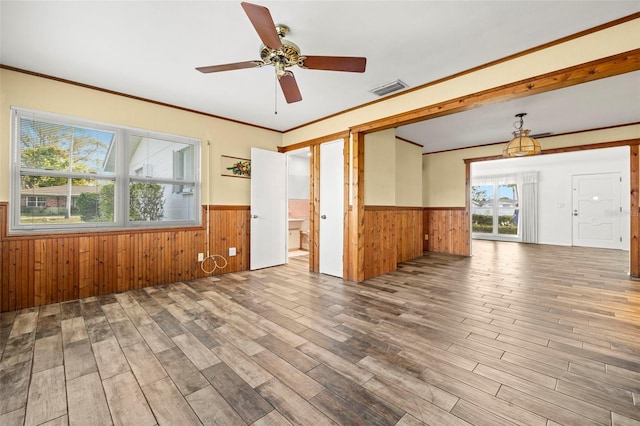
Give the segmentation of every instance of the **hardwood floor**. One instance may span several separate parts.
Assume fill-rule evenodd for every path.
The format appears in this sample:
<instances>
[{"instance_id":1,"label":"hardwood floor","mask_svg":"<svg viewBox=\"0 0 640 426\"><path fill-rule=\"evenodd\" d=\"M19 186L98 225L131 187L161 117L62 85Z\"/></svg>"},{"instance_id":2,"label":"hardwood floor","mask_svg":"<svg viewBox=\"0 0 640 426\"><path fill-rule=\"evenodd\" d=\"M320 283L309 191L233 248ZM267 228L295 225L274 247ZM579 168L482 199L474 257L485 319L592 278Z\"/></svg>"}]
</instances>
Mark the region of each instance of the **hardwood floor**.
<instances>
[{"instance_id":1,"label":"hardwood floor","mask_svg":"<svg viewBox=\"0 0 640 426\"><path fill-rule=\"evenodd\" d=\"M398 271L358 284L308 272L307 258L292 258L287 266L232 274L0 314L0 425L148 425L161 424L278 425L282 424L409 425L640 425L640 283L627 278L628 253L621 251L474 241L472 258L432 254L401 264Z\"/></svg>"}]
</instances>

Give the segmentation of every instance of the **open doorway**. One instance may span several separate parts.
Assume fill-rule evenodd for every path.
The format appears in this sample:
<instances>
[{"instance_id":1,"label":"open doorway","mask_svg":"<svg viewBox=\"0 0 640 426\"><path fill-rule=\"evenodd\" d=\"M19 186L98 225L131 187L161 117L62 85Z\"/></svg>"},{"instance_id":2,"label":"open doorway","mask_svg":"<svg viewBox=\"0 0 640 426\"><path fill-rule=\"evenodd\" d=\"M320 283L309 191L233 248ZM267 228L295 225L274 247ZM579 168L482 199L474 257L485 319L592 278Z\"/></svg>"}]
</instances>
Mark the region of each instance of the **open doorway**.
<instances>
[{"instance_id":1,"label":"open doorway","mask_svg":"<svg viewBox=\"0 0 640 426\"><path fill-rule=\"evenodd\" d=\"M288 183L287 187L288 221L287 237L288 245L288 258L299 258L303 256L308 256L309 252L310 196L310 149L307 147L287 153L287 169Z\"/></svg>"},{"instance_id":2,"label":"open doorway","mask_svg":"<svg viewBox=\"0 0 640 426\"><path fill-rule=\"evenodd\" d=\"M626 146L561 153L513 159L503 159L472 163L470 200L472 239L493 239L569 246L573 245L630 250L630 148ZM576 233L581 229L590 237L581 239ZM577 180L584 183L584 189L578 194ZM509 191L509 185L515 183L516 191ZM596 178L598 185L586 185Z\"/></svg>"}]
</instances>

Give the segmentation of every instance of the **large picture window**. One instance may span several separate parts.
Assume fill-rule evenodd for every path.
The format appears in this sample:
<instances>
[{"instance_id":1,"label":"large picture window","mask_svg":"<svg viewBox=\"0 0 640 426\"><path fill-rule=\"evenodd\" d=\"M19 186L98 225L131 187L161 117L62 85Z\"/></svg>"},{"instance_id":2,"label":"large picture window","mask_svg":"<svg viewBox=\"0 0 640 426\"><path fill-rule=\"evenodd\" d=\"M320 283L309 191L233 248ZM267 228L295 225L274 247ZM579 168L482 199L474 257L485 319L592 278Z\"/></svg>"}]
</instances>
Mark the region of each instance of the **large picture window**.
<instances>
[{"instance_id":1,"label":"large picture window","mask_svg":"<svg viewBox=\"0 0 640 426\"><path fill-rule=\"evenodd\" d=\"M11 205L11 231L16 232L45 232L70 231L92 228L120 228L152 226L186 226L200 224L199 203L199 161L200 141L189 138L90 122L65 117L13 108Z\"/></svg>"}]
</instances>

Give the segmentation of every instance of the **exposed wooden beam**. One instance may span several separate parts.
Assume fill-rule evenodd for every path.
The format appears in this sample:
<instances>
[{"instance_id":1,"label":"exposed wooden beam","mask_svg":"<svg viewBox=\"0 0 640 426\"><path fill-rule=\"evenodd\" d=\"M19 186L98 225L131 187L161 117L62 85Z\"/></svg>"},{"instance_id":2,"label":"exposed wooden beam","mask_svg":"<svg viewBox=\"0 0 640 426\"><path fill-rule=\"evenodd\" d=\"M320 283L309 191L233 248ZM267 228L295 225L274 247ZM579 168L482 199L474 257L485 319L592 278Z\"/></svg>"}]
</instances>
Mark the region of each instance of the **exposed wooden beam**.
<instances>
[{"instance_id":1,"label":"exposed wooden beam","mask_svg":"<svg viewBox=\"0 0 640 426\"><path fill-rule=\"evenodd\" d=\"M368 133L397 127L465 111L479 107L520 98L576 85L629 72L640 70L640 48L631 51L593 61L508 84L438 103L351 127L353 133L357 132Z\"/></svg>"},{"instance_id":2,"label":"exposed wooden beam","mask_svg":"<svg viewBox=\"0 0 640 426\"><path fill-rule=\"evenodd\" d=\"M319 145L326 142L330 142L349 137L349 131L342 131L339 132L305 141L290 145L278 147L278 151L283 153L292 151L316 145Z\"/></svg>"},{"instance_id":3,"label":"exposed wooden beam","mask_svg":"<svg viewBox=\"0 0 640 426\"><path fill-rule=\"evenodd\" d=\"M635 146L640 145L640 139L628 139L630 140L625 140L606 142L583 145L572 146L548 149L544 149L540 155L546 155L571 152L582 151L597 149L611 148L623 146ZM501 155L494 155L492 156L476 157L463 160L467 163L496 160L505 158Z\"/></svg>"}]
</instances>

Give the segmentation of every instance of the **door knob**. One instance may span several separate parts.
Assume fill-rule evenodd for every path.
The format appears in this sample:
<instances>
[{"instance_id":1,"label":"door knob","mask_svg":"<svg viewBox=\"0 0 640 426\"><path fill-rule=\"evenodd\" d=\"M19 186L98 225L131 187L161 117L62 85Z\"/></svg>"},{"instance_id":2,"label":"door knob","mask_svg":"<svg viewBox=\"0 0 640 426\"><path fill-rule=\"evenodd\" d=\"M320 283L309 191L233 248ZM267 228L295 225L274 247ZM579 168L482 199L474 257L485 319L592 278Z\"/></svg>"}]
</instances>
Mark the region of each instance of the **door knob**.
<instances>
[{"instance_id":1,"label":"door knob","mask_svg":"<svg viewBox=\"0 0 640 426\"><path fill-rule=\"evenodd\" d=\"M578 212L579 211L575 210L574 209L573 216L578 216Z\"/></svg>"},{"instance_id":2,"label":"door knob","mask_svg":"<svg viewBox=\"0 0 640 426\"><path fill-rule=\"evenodd\" d=\"M258 215L254 215L256 214L252 215L252 218L258 218Z\"/></svg>"},{"instance_id":3,"label":"door knob","mask_svg":"<svg viewBox=\"0 0 640 426\"><path fill-rule=\"evenodd\" d=\"M328 217L325 215L321 215L321 219L325 219Z\"/></svg>"}]
</instances>

